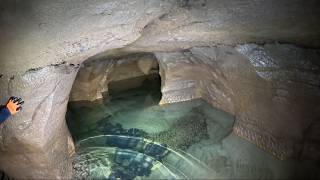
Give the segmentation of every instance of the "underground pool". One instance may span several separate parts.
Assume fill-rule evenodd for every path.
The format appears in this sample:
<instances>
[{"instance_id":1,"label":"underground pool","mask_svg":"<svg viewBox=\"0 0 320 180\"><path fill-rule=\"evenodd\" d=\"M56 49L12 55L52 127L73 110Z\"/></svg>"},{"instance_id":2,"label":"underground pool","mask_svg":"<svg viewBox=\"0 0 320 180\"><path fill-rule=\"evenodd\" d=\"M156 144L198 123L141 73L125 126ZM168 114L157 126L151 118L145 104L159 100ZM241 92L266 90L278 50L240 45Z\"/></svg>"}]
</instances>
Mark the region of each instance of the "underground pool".
<instances>
[{"instance_id":1,"label":"underground pool","mask_svg":"<svg viewBox=\"0 0 320 180\"><path fill-rule=\"evenodd\" d=\"M212 107L201 99L165 105L157 105L161 99L160 80L156 81L146 80L140 87L120 92L111 93L102 100L91 102L70 102L68 107L67 118L68 125L76 145L76 153L73 160L74 178L79 179L214 179L247 178L272 179L297 177L316 176L312 165L294 160L281 161L261 150L254 145L238 137L231 132L234 122L234 117Z\"/></svg>"}]
</instances>

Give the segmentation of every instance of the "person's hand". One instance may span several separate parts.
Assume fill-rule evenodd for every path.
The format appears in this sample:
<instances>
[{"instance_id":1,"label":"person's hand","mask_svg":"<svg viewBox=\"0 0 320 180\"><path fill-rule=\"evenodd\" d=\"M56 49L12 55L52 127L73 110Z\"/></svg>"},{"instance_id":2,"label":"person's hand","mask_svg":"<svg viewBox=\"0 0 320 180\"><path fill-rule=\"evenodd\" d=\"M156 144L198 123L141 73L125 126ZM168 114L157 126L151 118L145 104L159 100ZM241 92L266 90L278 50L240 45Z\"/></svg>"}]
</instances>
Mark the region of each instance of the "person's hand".
<instances>
[{"instance_id":1,"label":"person's hand","mask_svg":"<svg viewBox=\"0 0 320 180\"><path fill-rule=\"evenodd\" d=\"M12 116L13 115L14 115L20 111L21 111L22 107L22 104L25 102L20 98L19 98L12 96L14 97L10 97L6 106L10 112Z\"/></svg>"}]
</instances>

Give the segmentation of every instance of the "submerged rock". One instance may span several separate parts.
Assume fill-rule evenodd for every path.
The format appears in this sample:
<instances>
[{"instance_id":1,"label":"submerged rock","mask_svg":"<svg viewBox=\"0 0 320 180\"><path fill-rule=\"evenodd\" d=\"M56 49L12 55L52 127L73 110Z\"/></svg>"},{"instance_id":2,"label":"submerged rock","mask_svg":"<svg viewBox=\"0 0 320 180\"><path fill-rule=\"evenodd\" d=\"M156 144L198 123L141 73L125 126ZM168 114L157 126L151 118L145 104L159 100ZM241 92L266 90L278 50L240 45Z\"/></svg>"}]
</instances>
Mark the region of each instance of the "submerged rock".
<instances>
[{"instance_id":1,"label":"submerged rock","mask_svg":"<svg viewBox=\"0 0 320 180\"><path fill-rule=\"evenodd\" d=\"M254 143L265 150L280 158L297 157L302 149L302 144L304 133L309 124L319 117L320 97L319 85L320 80L318 59L320 58L319 50L305 49L290 45L268 44L264 46L251 44L238 46L236 49L229 47L223 47L211 48L207 47L199 48L193 48L188 51L165 53L155 53L159 60L162 83L162 99L160 103L163 104L184 101L197 98L202 98L212 105L229 113L235 115L236 120L234 128L234 133Z\"/></svg>"},{"instance_id":2,"label":"submerged rock","mask_svg":"<svg viewBox=\"0 0 320 180\"><path fill-rule=\"evenodd\" d=\"M2 0L0 7L1 36L0 41L0 92L2 104L12 95L23 97L26 102L24 111L3 124L0 130L0 168L14 178L70 178L68 150L68 143L72 146L64 119L68 97L76 71L59 68L61 64L68 66L77 66L90 57L111 54L115 52L121 55L132 52L157 52L189 50L175 53L156 53L162 67L161 74L163 80L162 89L164 96L162 103L168 103L200 98L206 99L212 105L236 116L237 121L234 132L276 155L281 158L295 154L301 147L302 133L315 118L319 118L319 106L318 75L309 75L318 71L297 60L291 68L289 59L285 64L274 62L271 57L257 62L253 57L260 53L264 56L279 56L281 63L283 58L295 59L295 55L299 55L300 49L287 51L282 47L260 47L256 49L250 45L239 47L243 56L239 60L239 53L232 48L193 48L197 46L210 46L219 44L234 45L241 43L277 41L300 44L312 47L319 47L319 1L283 0L209 0L132 0L60 1L44 0L16 1ZM89 80L93 84L85 83L74 88L80 91L72 96L75 100L91 100L103 97L101 93L106 91L106 76L99 74L105 70L96 67L96 71L90 69L84 70L87 75L81 76L85 81ZM139 62L138 68L143 76L150 68L150 64ZM276 73L267 69L280 70ZM301 62L305 62L302 55Z\"/></svg>"}]
</instances>

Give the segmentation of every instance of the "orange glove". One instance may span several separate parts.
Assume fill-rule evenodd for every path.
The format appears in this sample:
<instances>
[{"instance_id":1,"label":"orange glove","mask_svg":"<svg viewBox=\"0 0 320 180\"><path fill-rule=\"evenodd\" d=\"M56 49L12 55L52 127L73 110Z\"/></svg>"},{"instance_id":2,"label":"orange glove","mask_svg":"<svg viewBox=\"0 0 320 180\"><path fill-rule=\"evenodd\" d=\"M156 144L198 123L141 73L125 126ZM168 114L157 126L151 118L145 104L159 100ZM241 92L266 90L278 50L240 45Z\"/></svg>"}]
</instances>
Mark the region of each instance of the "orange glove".
<instances>
[{"instance_id":1,"label":"orange glove","mask_svg":"<svg viewBox=\"0 0 320 180\"><path fill-rule=\"evenodd\" d=\"M21 105L25 102L20 98L14 97L15 96L11 97L10 98L6 106L10 112L12 116L13 115L14 115L22 109Z\"/></svg>"}]
</instances>

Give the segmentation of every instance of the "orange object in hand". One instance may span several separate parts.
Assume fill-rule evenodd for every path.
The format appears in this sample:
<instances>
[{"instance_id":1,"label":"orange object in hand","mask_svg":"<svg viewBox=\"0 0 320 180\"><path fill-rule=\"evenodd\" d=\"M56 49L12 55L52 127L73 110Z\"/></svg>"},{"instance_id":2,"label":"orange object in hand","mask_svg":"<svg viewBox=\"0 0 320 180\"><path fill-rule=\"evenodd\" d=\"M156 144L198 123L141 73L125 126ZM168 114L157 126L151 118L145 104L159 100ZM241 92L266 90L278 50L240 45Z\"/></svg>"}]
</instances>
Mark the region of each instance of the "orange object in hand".
<instances>
[{"instance_id":1,"label":"orange object in hand","mask_svg":"<svg viewBox=\"0 0 320 180\"><path fill-rule=\"evenodd\" d=\"M20 98L14 97L10 97L10 98L6 106L10 112L12 116L13 115L14 115L19 112L22 108L21 105L25 102Z\"/></svg>"}]
</instances>

